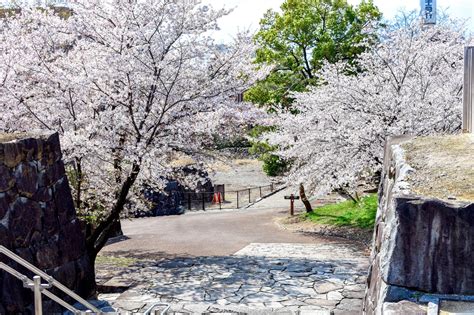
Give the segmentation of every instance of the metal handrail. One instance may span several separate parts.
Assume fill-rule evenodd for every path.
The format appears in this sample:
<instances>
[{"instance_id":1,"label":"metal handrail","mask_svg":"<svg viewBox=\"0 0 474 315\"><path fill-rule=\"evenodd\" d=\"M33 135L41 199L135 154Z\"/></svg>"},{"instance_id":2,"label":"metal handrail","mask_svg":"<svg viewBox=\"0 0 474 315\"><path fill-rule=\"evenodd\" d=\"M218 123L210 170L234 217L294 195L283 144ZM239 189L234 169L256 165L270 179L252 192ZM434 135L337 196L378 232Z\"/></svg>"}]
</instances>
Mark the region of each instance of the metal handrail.
<instances>
[{"instance_id":1,"label":"metal handrail","mask_svg":"<svg viewBox=\"0 0 474 315\"><path fill-rule=\"evenodd\" d=\"M160 306L165 306L165 309L159 313L161 314L159 315L163 315L167 313L171 306L169 305L171 304L163 303L155 303L146 310L143 314L144 315L151 315L151 312L156 308Z\"/></svg>"},{"instance_id":2,"label":"metal handrail","mask_svg":"<svg viewBox=\"0 0 474 315\"><path fill-rule=\"evenodd\" d=\"M32 290L34 293L35 315L42 315L42 301L41 296L42 294L49 298L74 314L88 314L93 312L99 314L120 314L118 313L104 313L88 302L69 289L53 278L22 258L12 252L3 246L0 245L0 253L6 256L24 267L35 274L32 280L25 275L4 263L0 261L0 269L5 271L13 276L23 282L23 286ZM55 287L59 289L64 293L87 308L87 311L80 311L59 297L47 290L52 287ZM151 315L151 312L160 306L165 306L164 310L160 312L160 315L166 314L170 308L170 304L164 303L155 303L144 312L144 315ZM41 282L42 277L48 283L42 284Z\"/></svg>"},{"instance_id":3,"label":"metal handrail","mask_svg":"<svg viewBox=\"0 0 474 315\"><path fill-rule=\"evenodd\" d=\"M52 293L46 290L46 285L40 283L42 277L35 276L33 280L30 279L24 275L20 273L4 263L0 262L0 269L5 271L23 282L23 285L25 288L29 288L35 291L35 287L41 291L44 295L48 297L73 313L78 314L80 311L75 308ZM42 303L36 300L35 304L40 304ZM35 308L38 308L42 305L35 305ZM37 313L39 312L34 312Z\"/></svg>"},{"instance_id":4,"label":"metal handrail","mask_svg":"<svg viewBox=\"0 0 474 315\"><path fill-rule=\"evenodd\" d=\"M0 245L0 253L3 254L12 260L21 265L38 276L40 281L42 277L48 284L43 284L39 283L40 287L34 283L39 280L32 281L22 274L3 263L0 263L0 268L11 274L19 279L23 282L25 287L28 287L34 290L38 290L59 304L78 314L79 311L58 297L46 290L47 288L56 287L64 293L90 310L100 314L100 310L72 291L49 275L39 269L33 265L4 247Z\"/></svg>"},{"instance_id":5,"label":"metal handrail","mask_svg":"<svg viewBox=\"0 0 474 315\"><path fill-rule=\"evenodd\" d=\"M225 193L233 193L248 192L248 190L258 190L264 188L269 188L273 190L275 189L275 184L271 183L272 184L261 186L252 186L245 188L244 188L237 190L225 190ZM184 191L186 192L181 192L186 195L190 195L209 194L213 194L216 192L214 191L202 191L188 192Z\"/></svg>"}]
</instances>

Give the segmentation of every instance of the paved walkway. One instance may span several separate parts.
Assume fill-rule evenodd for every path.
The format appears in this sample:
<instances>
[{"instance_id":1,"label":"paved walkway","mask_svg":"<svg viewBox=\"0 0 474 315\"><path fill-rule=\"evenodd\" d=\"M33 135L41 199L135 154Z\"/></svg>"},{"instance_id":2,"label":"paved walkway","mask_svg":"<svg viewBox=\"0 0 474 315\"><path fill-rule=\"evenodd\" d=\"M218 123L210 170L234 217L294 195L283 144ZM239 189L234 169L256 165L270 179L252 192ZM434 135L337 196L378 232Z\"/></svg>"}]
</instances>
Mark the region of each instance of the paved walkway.
<instances>
[{"instance_id":1,"label":"paved walkway","mask_svg":"<svg viewBox=\"0 0 474 315\"><path fill-rule=\"evenodd\" d=\"M114 305L126 310L142 310L154 302L170 303L174 312L198 314L205 312L240 312L252 314L282 313L335 314L358 314L365 288L365 276L368 266L367 258L357 245L339 240L301 235L279 229L274 222L276 218L288 215L283 197L289 191L283 191L246 210L222 212L188 214L183 216L142 219L123 222L123 229L126 236L125 240L107 246L101 254L113 256L126 256L139 258L140 262L128 268L98 268L98 277L111 282L132 284L132 288L121 294L103 295Z\"/></svg>"}]
</instances>

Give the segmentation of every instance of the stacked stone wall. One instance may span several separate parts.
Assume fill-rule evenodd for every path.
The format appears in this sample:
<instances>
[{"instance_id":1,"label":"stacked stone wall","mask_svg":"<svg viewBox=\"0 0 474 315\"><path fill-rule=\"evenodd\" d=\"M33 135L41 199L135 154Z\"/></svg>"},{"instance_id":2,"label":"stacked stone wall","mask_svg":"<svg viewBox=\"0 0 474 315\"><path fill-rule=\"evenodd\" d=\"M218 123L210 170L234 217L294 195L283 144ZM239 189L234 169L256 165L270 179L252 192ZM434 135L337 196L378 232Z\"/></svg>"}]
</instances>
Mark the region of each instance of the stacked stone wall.
<instances>
[{"instance_id":1,"label":"stacked stone wall","mask_svg":"<svg viewBox=\"0 0 474 315\"><path fill-rule=\"evenodd\" d=\"M0 244L6 247L52 276L81 295L88 296L94 291L94 271L90 260L85 253L85 241L81 223L77 220L69 185L62 158L58 134L8 134L0 135ZM22 282L0 270L0 314L32 313L33 296L29 289L23 289ZM15 264L5 257L0 257L1 260L31 276L28 272ZM49 303L45 303L47 313Z\"/></svg>"},{"instance_id":2,"label":"stacked stone wall","mask_svg":"<svg viewBox=\"0 0 474 315\"><path fill-rule=\"evenodd\" d=\"M374 239L368 282L363 311L364 314L427 314L418 306L428 303L430 298L436 299L438 295L474 295L474 269L472 265L472 253L474 249L474 204L465 202L450 202L418 195L411 192L409 179L414 170L408 165L401 144L408 138L393 138L386 145L385 162L379 194L379 207L376 220ZM438 184L434 181L430 184L434 186Z\"/></svg>"}]
</instances>

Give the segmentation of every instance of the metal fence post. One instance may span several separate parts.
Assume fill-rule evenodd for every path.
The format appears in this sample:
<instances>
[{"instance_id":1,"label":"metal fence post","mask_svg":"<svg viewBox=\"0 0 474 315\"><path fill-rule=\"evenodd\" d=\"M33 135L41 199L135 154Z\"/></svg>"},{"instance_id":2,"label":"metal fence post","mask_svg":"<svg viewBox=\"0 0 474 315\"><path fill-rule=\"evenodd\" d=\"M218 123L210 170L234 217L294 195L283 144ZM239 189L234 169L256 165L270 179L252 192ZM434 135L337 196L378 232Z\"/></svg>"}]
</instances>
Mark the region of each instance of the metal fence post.
<instances>
[{"instance_id":1,"label":"metal fence post","mask_svg":"<svg viewBox=\"0 0 474 315\"><path fill-rule=\"evenodd\" d=\"M39 276L35 276L33 277L34 287L34 299L35 315L42 315L42 310L41 281L41 277Z\"/></svg>"},{"instance_id":2,"label":"metal fence post","mask_svg":"<svg viewBox=\"0 0 474 315\"><path fill-rule=\"evenodd\" d=\"M260 199L262 196L262 188L260 185L259 189L260 195Z\"/></svg>"},{"instance_id":3,"label":"metal fence post","mask_svg":"<svg viewBox=\"0 0 474 315\"><path fill-rule=\"evenodd\" d=\"M251 202L251 189L248 189L249 205Z\"/></svg>"},{"instance_id":4,"label":"metal fence post","mask_svg":"<svg viewBox=\"0 0 474 315\"><path fill-rule=\"evenodd\" d=\"M474 46L465 47L464 62L464 84L463 107L463 131L467 133L474 133Z\"/></svg>"},{"instance_id":5,"label":"metal fence post","mask_svg":"<svg viewBox=\"0 0 474 315\"><path fill-rule=\"evenodd\" d=\"M237 196L237 210L239 207L239 191L236 192Z\"/></svg>"},{"instance_id":6,"label":"metal fence post","mask_svg":"<svg viewBox=\"0 0 474 315\"><path fill-rule=\"evenodd\" d=\"M205 211L205 193L202 193L202 210Z\"/></svg>"}]
</instances>

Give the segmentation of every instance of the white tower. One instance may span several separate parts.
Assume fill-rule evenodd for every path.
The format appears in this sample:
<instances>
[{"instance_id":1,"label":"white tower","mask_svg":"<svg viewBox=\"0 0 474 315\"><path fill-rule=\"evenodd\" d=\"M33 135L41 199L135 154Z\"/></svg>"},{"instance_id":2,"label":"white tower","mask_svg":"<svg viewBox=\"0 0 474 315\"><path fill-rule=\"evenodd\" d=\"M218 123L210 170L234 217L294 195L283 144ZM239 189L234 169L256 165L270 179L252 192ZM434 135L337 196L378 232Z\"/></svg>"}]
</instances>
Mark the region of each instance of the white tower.
<instances>
[{"instance_id":1,"label":"white tower","mask_svg":"<svg viewBox=\"0 0 474 315\"><path fill-rule=\"evenodd\" d=\"M437 0L420 0L421 8L421 15L423 19L425 24L436 24L437 14Z\"/></svg>"}]
</instances>

